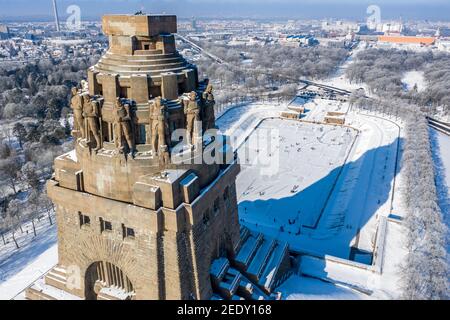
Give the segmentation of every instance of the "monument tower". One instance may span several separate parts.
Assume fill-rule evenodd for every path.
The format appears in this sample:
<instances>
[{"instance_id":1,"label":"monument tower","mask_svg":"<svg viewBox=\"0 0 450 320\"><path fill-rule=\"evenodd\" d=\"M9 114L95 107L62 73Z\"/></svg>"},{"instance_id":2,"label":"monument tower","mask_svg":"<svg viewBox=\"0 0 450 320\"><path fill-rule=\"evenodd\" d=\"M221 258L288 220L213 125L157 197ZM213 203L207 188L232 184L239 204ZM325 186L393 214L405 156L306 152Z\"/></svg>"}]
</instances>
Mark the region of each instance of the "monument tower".
<instances>
[{"instance_id":1,"label":"monument tower","mask_svg":"<svg viewBox=\"0 0 450 320\"><path fill-rule=\"evenodd\" d=\"M110 48L98 63L88 70L88 80L72 90L71 106L73 110L75 150L55 159L53 178L48 182L47 191L56 208L58 233L58 265L26 291L26 299L208 299L216 292L226 298L233 296L243 284L244 294L256 299L269 294L283 273L289 259L286 247L239 227L235 181L240 169L229 146L224 146L224 139L215 128L213 87L206 81L199 81L196 67L185 60L176 50L174 34L177 30L177 17L169 15L109 15L103 17L103 33L109 37ZM246 281L232 266L240 270L252 280ZM246 283L261 281L255 290Z\"/></svg>"},{"instance_id":2,"label":"monument tower","mask_svg":"<svg viewBox=\"0 0 450 320\"><path fill-rule=\"evenodd\" d=\"M103 33L109 37L110 48L97 64L88 70L88 81L79 88L73 88L71 106L74 113L75 150L56 159L54 178L48 182L48 194L56 206L58 230L58 264L45 278L45 283L78 297L88 299L112 298L143 299L203 299L211 297L212 291L209 270L212 260L224 254L232 254L239 240L239 228L235 187L235 179L240 167L235 163L225 164L219 162L205 165L200 156L211 151L215 157L225 156L215 147L220 137L202 139L201 132L214 127L214 100L212 88L207 81L199 82L196 67L188 63L176 50L174 35L177 31L177 17L168 15L111 15L103 17ZM173 132L179 129L189 132L184 140L172 141ZM28 296L35 299L36 292L28 290ZM184 159L175 163L174 156Z\"/></svg>"}]
</instances>

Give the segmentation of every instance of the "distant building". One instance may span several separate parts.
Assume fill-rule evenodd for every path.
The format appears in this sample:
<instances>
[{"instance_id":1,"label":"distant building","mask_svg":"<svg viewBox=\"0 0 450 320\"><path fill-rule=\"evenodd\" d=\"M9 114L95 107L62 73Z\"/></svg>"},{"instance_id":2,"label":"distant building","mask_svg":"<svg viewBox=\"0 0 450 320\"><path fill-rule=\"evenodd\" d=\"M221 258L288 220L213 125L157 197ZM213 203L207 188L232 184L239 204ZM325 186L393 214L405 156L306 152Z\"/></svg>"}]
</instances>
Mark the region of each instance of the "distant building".
<instances>
[{"instance_id":1,"label":"distant building","mask_svg":"<svg viewBox=\"0 0 450 320\"><path fill-rule=\"evenodd\" d=\"M0 33L4 33L9 34L9 28L5 25L0 25Z\"/></svg>"},{"instance_id":2,"label":"distant building","mask_svg":"<svg viewBox=\"0 0 450 320\"><path fill-rule=\"evenodd\" d=\"M244 36L242 37L232 37L232 38L228 43L229 46L264 46L268 41L269 40L257 37Z\"/></svg>"},{"instance_id":3,"label":"distant building","mask_svg":"<svg viewBox=\"0 0 450 320\"><path fill-rule=\"evenodd\" d=\"M333 23L326 21L322 23L322 30L324 31L331 32L335 32L343 34L347 34L350 32L356 32L360 29L357 23L351 22L337 21Z\"/></svg>"},{"instance_id":4,"label":"distant building","mask_svg":"<svg viewBox=\"0 0 450 320\"><path fill-rule=\"evenodd\" d=\"M385 34L401 34L403 30L403 24L401 23L383 23L385 24L381 24L377 25L376 31L381 32L382 32Z\"/></svg>"},{"instance_id":5,"label":"distant building","mask_svg":"<svg viewBox=\"0 0 450 320\"><path fill-rule=\"evenodd\" d=\"M24 39L27 40L33 41L36 40L36 36L34 34L28 33L24 35Z\"/></svg>"},{"instance_id":6,"label":"distant building","mask_svg":"<svg viewBox=\"0 0 450 320\"><path fill-rule=\"evenodd\" d=\"M385 33L378 31L377 31L376 27L374 28L366 24L362 24L358 26L358 28L357 35L366 36L371 36L382 35Z\"/></svg>"},{"instance_id":7,"label":"distant building","mask_svg":"<svg viewBox=\"0 0 450 320\"><path fill-rule=\"evenodd\" d=\"M197 20L194 18L192 18L191 23L191 27L192 31L197 31L198 26L197 25Z\"/></svg>"},{"instance_id":8,"label":"distant building","mask_svg":"<svg viewBox=\"0 0 450 320\"><path fill-rule=\"evenodd\" d=\"M440 29L439 27L437 34L438 32L437 36L442 37L450 37L450 28L445 27L441 27Z\"/></svg>"},{"instance_id":9,"label":"distant building","mask_svg":"<svg viewBox=\"0 0 450 320\"><path fill-rule=\"evenodd\" d=\"M402 34L405 29L402 23L394 22L392 23L369 24L360 24L358 27L357 33L360 35L398 35Z\"/></svg>"},{"instance_id":10,"label":"distant building","mask_svg":"<svg viewBox=\"0 0 450 320\"><path fill-rule=\"evenodd\" d=\"M319 42L317 39L310 35L288 35L280 40L280 44L287 46L293 46L297 47L302 46L311 46L319 44Z\"/></svg>"},{"instance_id":11,"label":"distant building","mask_svg":"<svg viewBox=\"0 0 450 320\"><path fill-rule=\"evenodd\" d=\"M0 25L0 40L2 40L9 39L10 37L9 28L5 25Z\"/></svg>"},{"instance_id":12,"label":"distant building","mask_svg":"<svg viewBox=\"0 0 450 320\"><path fill-rule=\"evenodd\" d=\"M436 38L432 37L424 37L402 36L379 36L378 38L378 42L386 43L399 44L411 44L424 45L428 46L432 45L436 42Z\"/></svg>"},{"instance_id":13,"label":"distant building","mask_svg":"<svg viewBox=\"0 0 450 320\"><path fill-rule=\"evenodd\" d=\"M345 115L344 113L336 112L328 112L324 119L325 123L329 124L344 125L345 123Z\"/></svg>"}]
</instances>

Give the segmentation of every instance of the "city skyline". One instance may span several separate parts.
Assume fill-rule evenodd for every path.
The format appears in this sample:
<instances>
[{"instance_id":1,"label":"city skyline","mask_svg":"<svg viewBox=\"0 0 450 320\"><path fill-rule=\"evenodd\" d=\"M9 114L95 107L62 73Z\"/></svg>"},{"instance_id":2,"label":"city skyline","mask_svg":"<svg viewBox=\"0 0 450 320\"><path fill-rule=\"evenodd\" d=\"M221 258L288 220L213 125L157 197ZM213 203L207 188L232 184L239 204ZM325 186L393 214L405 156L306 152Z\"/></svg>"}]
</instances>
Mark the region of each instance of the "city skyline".
<instances>
[{"instance_id":1,"label":"city skyline","mask_svg":"<svg viewBox=\"0 0 450 320\"><path fill-rule=\"evenodd\" d=\"M59 16L63 19L68 16L67 8L72 5L76 5L80 7L83 20L98 20L101 14L106 12L111 14L122 13L132 13L142 10L147 13L167 13L176 14L181 18L188 18L193 16L201 18L250 18L259 19L280 18L303 19L322 19L332 17L338 19L365 20L367 16L366 10L369 5L378 5L381 10L381 16L383 20L393 20L397 19L412 20L447 20L446 13L450 9L450 5L447 1L439 0L428 1L420 0L407 1L403 0L389 1L382 0L368 1L343 0L339 1L323 0L316 1L304 0L268 0L264 1L246 0L241 1L231 0L221 0L217 1L205 0L171 0L155 1L131 0L127 1L121 0L108 1L102 0L89 1L83 0L58 0ZM0 0L2 11L0 15L0 20L9 21L39 20L46 21L54 19L52 0L38 0L34 1L26 0Z\"/></svg>"}]
</instances>

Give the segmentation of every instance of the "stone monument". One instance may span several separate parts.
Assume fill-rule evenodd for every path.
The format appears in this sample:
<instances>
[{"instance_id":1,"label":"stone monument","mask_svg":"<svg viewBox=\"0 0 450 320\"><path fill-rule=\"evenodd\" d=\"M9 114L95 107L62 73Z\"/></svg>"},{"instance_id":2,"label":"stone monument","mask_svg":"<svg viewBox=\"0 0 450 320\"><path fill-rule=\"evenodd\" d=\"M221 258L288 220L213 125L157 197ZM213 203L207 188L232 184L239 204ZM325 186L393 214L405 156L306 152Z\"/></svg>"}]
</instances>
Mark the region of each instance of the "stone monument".
<instances>
[{"instance_id":1,"label":"stone monument","mask_svg":"<svg viewBox=\"0 0 450 320\"><path fill-rule=\"evenodd\" d=\"M208 84L199 81L196 67L187 62L176 50L174 34L177 30L177 18L170 15L109 15L103 17L103 31L109 38L110 48L97 64L88 70L88 93L73 88L71 104L75 120L75 150L56 159L54 178L48 182L48 195L56 206L58 233L58 265L45 276L44 284L81 299L207 299L213 295L209 270L213 260L223 255L233 256L240 236L240 227L238 221L235 180L240 168L235 162L229 163L205 164L200 161L173 165L170 154L173 148L187 141L172 141L171 136L176 129L189 129L189 144L193 144L195 123L199 121L201 129L200 99ZM28 299L48 299L48 293L31 288L26 291ZM199 141L198 147L206 151L216 146ZM185 148L188 158L199 156L190 148ZM189 94L190 100L186 106L183 101L183 94Z\"/></svg>"},{"instance_id":2,"label":"stone monument","mask_svg":"<svg viewBox=\"0 0 450 320\"><path fill-rule=\"evenodd\" d=\"M208 81L199 81L196 67L185 60L176 50L174 34L178 29L175 15L108 15L103 17L103 31L109 37L110 48L98 63L88 70L88 90L73 88L71 103L75 120L75 149L55 159L54 175L47 185L48 194L56 208L58 235L58 265L26 290L25 297L29 299L92 299L115 300L138 299L210 299L217 293L226 298L233 297L242 285L243 295L257 300L268 294L278 284L289 261L286 247L240 227L238 217L235 181L240 169L229 146L220 145L226 137L217 136L213 139L203 137L202 129L214 128L214 95ZM218 158L232 160L206 164L202 154L215 154ZM179 140L176 133L181 130L187 131L186 138ZM177 156L191 161L176 162L172 160Z\"/></svg>"}]
</instances>

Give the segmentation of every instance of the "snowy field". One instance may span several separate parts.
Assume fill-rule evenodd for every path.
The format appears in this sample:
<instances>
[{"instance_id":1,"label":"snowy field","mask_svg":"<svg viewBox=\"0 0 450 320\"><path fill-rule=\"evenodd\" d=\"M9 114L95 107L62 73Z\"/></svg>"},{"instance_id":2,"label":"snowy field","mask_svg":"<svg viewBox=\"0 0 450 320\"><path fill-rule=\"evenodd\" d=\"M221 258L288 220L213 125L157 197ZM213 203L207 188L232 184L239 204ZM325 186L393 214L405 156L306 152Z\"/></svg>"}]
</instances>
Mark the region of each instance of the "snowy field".
<instances>
[{"instance_id":1,"label":"snowy field","mask_svg":"<svg viewBox=\"0 0 450 320\"><path fill-rule=\"evenodd\" d=\"M346 124L358 130L358 134L352 129L277 119L281 111L287 110L287 105L251 103L230 109L217 119L217 125L224 134L231 136L235 148L244 144L246 139L258 134L260 130L277 128L279 136L279 157L268 154L268 160L278 159L278 170L265 177L260 176L258 164L244 164L237 181L237 190L239 201L239 214L243 224L254 230L268 234L290 244L291 249L318 257L330 256L370 264L370 260L363 254L373 252L380 217L388 217L391 212L403 217L401 197L394 187L394 181L403 181L402 172L396 172L398 146L402 144L402 134L395 120L384 119L375 114L359 114L349 110L349 104L319 99L307 102L304 120L321 122L328 111L339 111L347 113ZM325 259L318 268L317 261L305 259L301 266L314 277L293 276L280 287L286 299L339 299L398 298L398 278L397 267L403 260L406 251L403 246L403 228L400 224L391 222L387 224L382 275L361 269L353 270ZM57 261L56 228L52 227L35 238L29 236L18 251L10 249L0 252L0 299L11 299L54 265ZM322 83L346 89L356 89L360 85L350 84L345 77L345 71L352 57L334 75ZM369 296L350 288L346 283L355 283L373 293ZM324 282L315 278L325 279L334 283Z\"/></svg>"},{"instance_id":2,"label":"snowy field","mask_svg":"<svg viewBox=\"0 0 450 320\"><path fill-rule=\"evenodd\" d=\"M307 277L303 277L295 275L291 277L279 287L279 290L285 294L287 300L363 300L368 299L368 296L356 291L343 286L334 285L334 284Z\"/></svg>"},{"instance_id":3,"label":"snowy field","mask_svg":"<svg viewBox=\"0 0 450 320\"><path fill-rule=\"evenodd\" d=\"M241 172L237 180L237 190L240 216L242 221L250 227L262 227L266 233L274 235L280 232L299 235L303 226L314 227L317 223L329 195L352 144L356 137L356 131L340 127L321 125L317 125L286 120L276 119L264 121L252 135L262 135L266 130L277 129L277 136L271 137L280 141L275 151L279 156L260 154L261 163L268 163L276 157L273 174L265 175L261 170L260 164L253 165L249 164L241 165ZM238 151L239 159L244 160L251 139Z\"/></svg>"},{"instance_id":4,"label":"snowy field","mask_svg":"<svg viewBox=\"0 0 450 320\"><path fill-rule=\"evenodd\" d=\"M9 234L6 238L8 242L6 246L0 243L0 300L4 300L11 299L30 285L34 281L45 273L57 263L57 247L56 224L50 225L48 218L44 218L36 224L37 237L34 237L31 224L25 224L23 228L23 235L19 230L16 235L20 249L17 249Z\"/></svg>"},{"instance_id":5,"label":"snowy field","mask_svg":"<svg viewBox=\"0 0 450 320\"><path fill-rule=\"evenodd\" d=\"M234 149L237 149L251 133L258 124L264 119L272 117L279 117L281 111L287 110L287 104L279 104L279 105L271 103L266 104L258 103L248 103L250 104L245 104L235 107L233 107L223 113L216 121L217 126L223 134L231 137L232 144Z\"/></svg>"},{"instance_id":6,"label":"snowy field","mask_svg":"<svg viewBox=\"0 0 450 320\"><path fill-rule=\"evenodd\" d=\"M327 111L349 112L346 123L360 131L357 138L345 128L297 122L289 120L271 119L260 122L266 117L272 117L280 111L280 106L263 106L259 105L237 108L217 121L222 131L229 135L239 136L242 142L248 134L258 135L258 131L277 128L281 137L280 144L280 169L274 176L260 177L258 166L244 164L237 181L237 189L239 200L239 212L242 223L250 228L288 242L292 249L320 256L333 256L345 259L353 258L357 262L370 264L370 256L360 253L373 252L380 217L388 217L391 212L400 216L404 215L400 194L393 198L394 179L402 181L402 174L396 172L398 146L403 143L400 128L395 119L385 119L377 114L357 114L350 111L347 103L318 99L307 102L307 112L304 119L308 121L322 121ZM287 282L291 287L281 289L290 299L301 298L360 299L369 296L344 287L338 283L353 283L372 292L370 298L390 299L398 297L398 267L405 255L402 225L389 222L387 228L382 275L367 271L358 272L327 263L321 269L315 265L308 266L317 272L312 274L315 278L325 278L338 284L333 284L310 278L298 277ZM348 159L316 228L305 228L306 217L314 217L325 200L314 186L321 185L321 190L329 190L334 182L333 177L348 154ZM348 147L347 133L356 141L352 149ZM314 285L304 287L296 286L307 282ZM328 134L327 141L318 138ZM307 261L303 266L308 268ZM258 129L252 129L259 124ZM326 145L331 142L336 145Z\"/></svg>"},{"instance_id":7,"label":"snowy field","mask_svg":"<svg viewBox=\"0 0 450 320\"><path fill-rule=\"evenodd\" d=\"M273 176L261 176L260 163L253 165L243 164L237 183L240 218L242 222L250 228L271 235L277 234L278 238L287 241L293 249L300 251L313 252L319 255L329 254L346 259L350 258L352 246L368 253L373 252L374 240L379 216L388 216L391 208L392 188L395 175L399 129L395 124L373 115L348 115L347 120L350 125L361 131L352 149L352 144L356 137L355 131L347 128L303 123L287 120L265 120L251 135L258 135L259 131L276 127L279 131L280 137L278 170ZM339 103L316 99L305 120L321 121L327 110L335 110ZM336 187L328 201L328 195L336 182ZM271 160L269 156L261 162L266 163ZM349 161L343 166L347 156Z\"/></svg>"},{"instance_id":8,"label":"snowy field","mask_svg":"<svg viewBox=\"0 0 450 320\"><path fill-rule=\"evenodd\" d=\"M243 213L245 203L261 203L261 207L253 206L252 212L260 214L260 223L266 221L269 226L255 228L286 241L296 250L349 258L352 245L371 251L373 237L376 230L378 214L389 215L390 175L395 144L396 130L394 125L373 115L348 115L348 123L362 132L357 139L356 133L345 128L276 119L261 120L278 116L282 110L286 110L286 105L250 104L232 109L217 121L221 131L236 138L235 142L238 146L251 134L265 127L276 127L284 138L280 142L281 164L279 173L270 179L261 179L255 174L256 180L249 182L253 166L244 166L237 182L239 200L240 218L250 227L255 221L255 215ZM56 228L52 227L45 232L38 232L38 238L29 237L19 251L9 250L9 254L0 253L0 266L3 276L0 285L0 299L10 299L24 289L57 262ZM342 286L314 279L297 276L288 280L283 288L285 297L292 299L303 298L355 299L368 298L363 294ZM336 198L329 200L316 229L304 228L309 216L315 218L325 200L324 193L313 189L315 185L328 190L336 179L336 172L342 164L347 153L350 164L344 166L343 174L337 179L337 188L333 193ZM345 109L349 107L332 101L316 99L306 118L320 120L327 110ZM290 198L304 199L297 205L293 201L280 213L272 215L267 203L283 201ZM399 259L399 244L388 246L387 253L394 259ZM367 286L383 287L386 282L371 278L366 278ZM316 197L316 203L307 197L308 188ZM386 179L384 190L378 186L379 179ZM385 268L392 267L392 272L388 274L395 278L395 267L388 264ZM392 288L387 288L388 293L379 297L390 297ZM301 216L296 208L303 208L305 215ZM350 149L350 144L356 137L355 145ZM378 197L363 196L377 193ZM281 223L285 225L284 230L280 230ZM360 243L353 243L358 237ZM395 236L392 243L399 239ZM356 200L359 206L353 206ZM259 123L259 128L253 131ZM375 198L376 204L371 203Z\"/></svg>"},{"instance_id":9,"label":"snowy field","mask_svg":"<svg viewBox=\"0 0 450 320\"><path fill-rule=\"evenodd\" d=\"M300 219L296 220L289 212L295 212L295 207L285 211L279 210L283 219L287 217L287 225L280 224L280 213L270 218L271 209L263 204L283 201L290 198L295 194L300 198L302 191L300 187L291 189L285 184L284 190L276 190L277 181L296 187L300 183L291 183L298 178L301 182L302 175L308 175L307 169L302 173L301 165L282 168L283 175L258 182L251 181L251 192L245 192L251 179L251 172L258 169L244 166L237 184L239 200L240 217L245 224L252 229L273 235L273 230L278 230L276 237L289 243L292 249L320 256L333 256L345 259L351 258L358 262L370 264L372 260L365 253L373 253L377 231L381 217L387 218L391 213L401 217L405 215L404 207L399 190L404 179L402 170L396 171L399 162L398 151L403 142L403 133L399 119L387 119L381 114L357 114L350 110L348 104L339 102L320 99L305 102L307 112L304 120L322 122L327 111L338 111L347 113L347 124L359 130L360 134L349 155L348 162L344 167L316 229L303 228ZM292 298L345 298L348 291L342 296L334 292L341 289L339 283L355 283L371 292L370 298L390 299L399 297L399 280L398 267L405 257L406 251L404 244L404 229L399 223L388 221L386 226L385 243L381 264L382 274L376 274L371 271L359 271L355 269L350 272L343 268L327 262L320 269L314 264L314 277L328 279L336 284L323 283L315 279L300 277L291 283L293 290L283 288L283 293ZM331 77L322 83L351 90L360 86L350 83L345 77L345 71L352 58ZM238 120L248 123L247 112L237 112L238 118L223 118L227 123L227 134L233 134L233 128L239 128ZM255 201L254 216L248 213L250 209L243 210L245 198L262 198ZM298 279L313 282L319 293L309 291L311 287L294 285ZM296 143L302 143L302 137L296 134L296 130L292 130L290 137L297 137L299 141L289 144L295 151ZM270 226L261 226L262 221L272 222ZM358 293L354 298L368 297ZM296 163L299 159L293 158L289 163ZM262 122L261 128L267 123L275 119ZM289 130L284 124L281 131ZM300 203L296 206L304 206L309 204ZM316 157L318 164L323 159ZM308 137L314 134L304 132ZM264 114L258 114L259 120ZM263 219L255 219L258 215ZM303 265L308 268L308 262ZM394 190L395 180L397 184Z\"/></svg>"},{"instance_id":10,"label":"snowy field","mask_svg":"<svg viewBox=\"0 0 450 320\"><path fill-rule=\"evenodd\" d=\"M413 90L413 89L416 85L417 87L418 92L421 92L426 89L426 83L423 71L410 71L405 73L403 78L402 81L404 85L406 90L409 91Z\"/></svg>"},{"instance_id":11,"label":"snowy field","mask_svg":"<svg viewBox=\"0 0 450 320\"><path fill-rule=\"evenodd\" d=\"M373 253L378 228L381 217L387 221L385 235L383 239L380 266L381 273L375 273L369 269L353 268L325 259L318 265L305 260L302 264L305 271L311 270L311 275L315 278L325 279L334 283L324 282L309 277L293 276L279 288L288 299L364 299L368 297L378 299L394 299L400 296L398 267L404 260L407 251L405 247L405 231L401 223L387 219L391 214L404 218L405 214L404 205L400 191L405 174L399 167L403 137L402 122L398 119L388 119L382 114L361 114L353 112L346 103L319 99L309 101L305 101L306 115L303 119L307 121L323 121L325 114L330 111L337 111L347 113L346 124L361 131L349 153L347 162L342 169L335 188L315 229L306 228L301 225L300 214L298 221L289 213L299 211L294 208L309 205L302 203L292 203L293 207L286 211L278 210L271 218L268 204L287 200L295 195L301 199L301 185L302 176L314 175L314 172L302 171L302 165L291 165L301 162L301 153L295 152L296 143L302 143L303 138L295 126L289 135L289 126L283 125L280 130L292 139L299 138L284 146L294 152L289 152L291 167L282 168L286 162L280 161L282 174L269 179L257 181L256 174L251 180L251 172L257 169L245 165L237 181L240 219L250 228L274 236L273 230L277 230L276 237L289 243L292 249L318 256L352 259L363 264L372 262L363 253ZM272 113L281 109L266 107L267 111L256 111L256 108L236 110L233 117L224 116L219 122L226 122L225 133L229 135L235 135L234 130L239 128L242 123L248 124L244 136L252 132L249 127L259 123L266 113ZM334 75L321 83L343 89L354 90L362 86L368 91L364 85L350 83L345 76L345 72L354 55L364 48L359 47L348 60ZM243 206L249 200L255 204L252 216ZM370 291L370 296L350 289L348 284ZM280 218L287 219L287 226L280 227ZM314 133L303 132L307 139L314 137ZM323 159L316 152L316 161L320 164ZM263 221L272 222L270 226L260 226ZM261 123L261 128L267 123L280 120L268 120ZM284 184L283 189L276 187L279 181ZM254 116L259 118L252 123L248 120ZM298 179L300 183L292 183ZM250 184L251 190L246 192ZM329 153L337 151L330 149ZM304 129L309 125L303 124Z\"/></svg>"}]
</instances>

